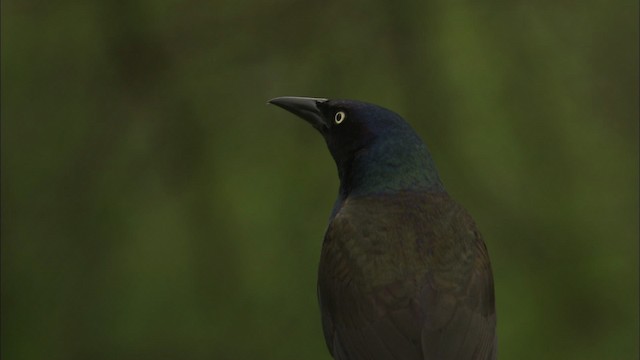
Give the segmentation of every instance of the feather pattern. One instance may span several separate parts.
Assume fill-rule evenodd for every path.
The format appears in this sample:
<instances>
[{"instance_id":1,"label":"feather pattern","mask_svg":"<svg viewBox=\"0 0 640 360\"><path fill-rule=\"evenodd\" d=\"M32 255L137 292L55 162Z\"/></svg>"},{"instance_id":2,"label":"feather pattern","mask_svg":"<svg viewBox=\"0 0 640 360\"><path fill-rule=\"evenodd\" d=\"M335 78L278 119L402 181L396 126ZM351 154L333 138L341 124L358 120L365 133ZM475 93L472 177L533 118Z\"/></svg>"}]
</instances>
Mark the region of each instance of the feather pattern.
<instances>
[{"instance_id":1,"label":"feather pattern","mask_svg":"<svg viewBox=\"0 0 640 360\"><path fill-rule=\"evenodd\" d=\"M486 249L474 222L464 209L443 192L403 193L348 198L337 212L326 232L319 269L318 290L324 331L328 346L335 359L343 360L362 359L372 360L393 359L495 359L495 328L496 324L491 269Z\"/></svg>"}]
</instances>

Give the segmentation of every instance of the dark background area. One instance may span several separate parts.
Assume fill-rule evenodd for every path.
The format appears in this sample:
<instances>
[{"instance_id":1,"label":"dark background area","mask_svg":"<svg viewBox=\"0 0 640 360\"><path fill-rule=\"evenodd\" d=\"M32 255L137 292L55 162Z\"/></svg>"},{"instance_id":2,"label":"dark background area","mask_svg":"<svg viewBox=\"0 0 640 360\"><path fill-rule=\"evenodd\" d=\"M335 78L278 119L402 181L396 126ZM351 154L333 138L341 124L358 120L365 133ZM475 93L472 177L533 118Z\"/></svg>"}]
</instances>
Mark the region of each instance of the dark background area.
<instances>
[{"instance_id":1,"label":"dark background area","mask_svg":"<svg viewBox=\"0 0 640 360\"><path fill-rule=\"evenodd\" d=\"M340 1L311 2L291 1L2 1L2 182L2 300L2 359L329 359L321 332L315 285L322 236L338 185L335 167L320 136L308 124L265 102L276 96L293 95L359 99L383 105L403 115L428 143L449 192L472 212L489 246L495 275L501 359L633 359L638 357L638 1L567 1Z\"/></svg>"}]
</instances>

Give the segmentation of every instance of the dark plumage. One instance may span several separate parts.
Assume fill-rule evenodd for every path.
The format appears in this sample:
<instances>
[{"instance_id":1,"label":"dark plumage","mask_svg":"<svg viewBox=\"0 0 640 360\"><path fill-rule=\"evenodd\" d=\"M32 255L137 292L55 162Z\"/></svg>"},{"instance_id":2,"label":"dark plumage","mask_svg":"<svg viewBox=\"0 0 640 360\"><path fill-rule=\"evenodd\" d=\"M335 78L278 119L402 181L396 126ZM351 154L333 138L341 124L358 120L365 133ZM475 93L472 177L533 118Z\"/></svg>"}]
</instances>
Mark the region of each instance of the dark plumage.
<instances>
[{"instance_id":1,"label":"dark plumage","mask_svg":"<svg viewBox=\"0 0 640 360\"><path fill-rule=\"evenodd\" d=\"M340 360L415 359L445 360L452 359L496 359L496 321L492 272L486 247L472 218L445 191L426 146L412 129L399 115L378 106L357 101L291 97L281 97L269 101L307 120L322 134L337 165L340 181L340 189L324 239L318 277L318 293L325 339L333 357Z\"/></svg>"}]
</instances>

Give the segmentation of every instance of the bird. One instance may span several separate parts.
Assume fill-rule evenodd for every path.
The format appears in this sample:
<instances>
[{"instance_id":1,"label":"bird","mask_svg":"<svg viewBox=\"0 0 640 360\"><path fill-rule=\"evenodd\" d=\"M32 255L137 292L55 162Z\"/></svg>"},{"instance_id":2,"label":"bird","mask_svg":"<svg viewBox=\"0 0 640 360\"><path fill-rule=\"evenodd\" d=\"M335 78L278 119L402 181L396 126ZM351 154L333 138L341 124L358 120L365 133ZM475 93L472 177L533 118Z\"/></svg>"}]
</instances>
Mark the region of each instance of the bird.
<instances>
[{"instance_id":1,"label":"bird","mask_svg":"<svg viewBox=\"0 0 640 360\"><path fill-rule=\"evenodd\" d=\"M493 275L487 248L475 222L466 210L450 196L443 185L428 148L413 128L398 114L381 106L354 100L285 96L271 99L270 103L286 110L305 120L322 135L336 164L340 185L324 237L318 269L317 292L324 337L331 356L337 360L474 360L497 359L496 316Z\"/></svg>"}]
</instances>

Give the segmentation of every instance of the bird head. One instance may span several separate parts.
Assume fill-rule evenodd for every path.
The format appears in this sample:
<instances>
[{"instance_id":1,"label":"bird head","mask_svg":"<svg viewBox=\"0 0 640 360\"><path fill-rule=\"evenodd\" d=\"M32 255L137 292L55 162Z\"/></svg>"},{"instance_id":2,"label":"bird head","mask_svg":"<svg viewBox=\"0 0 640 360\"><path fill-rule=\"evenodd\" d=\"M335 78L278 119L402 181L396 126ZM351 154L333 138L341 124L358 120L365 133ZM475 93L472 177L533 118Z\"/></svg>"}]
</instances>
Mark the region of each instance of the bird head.
<instances>
[{"instance_id":1,"label":"bird head","mask_svg":"<svg viewBox=\"0 0 640 360\"><path fill-rule=\"evenodd\" d=\"M441 187L440 181L426 146L412 128L398 114L379 106L361 101L288 96L273 99L268 102L293 113L305 120L322 134L336 163L341 183L341 194L346 197L350 193L363 193L397 191L418 188L430 188Z\"/></svg>"}]
</instances>

